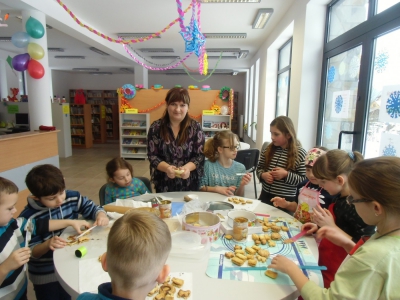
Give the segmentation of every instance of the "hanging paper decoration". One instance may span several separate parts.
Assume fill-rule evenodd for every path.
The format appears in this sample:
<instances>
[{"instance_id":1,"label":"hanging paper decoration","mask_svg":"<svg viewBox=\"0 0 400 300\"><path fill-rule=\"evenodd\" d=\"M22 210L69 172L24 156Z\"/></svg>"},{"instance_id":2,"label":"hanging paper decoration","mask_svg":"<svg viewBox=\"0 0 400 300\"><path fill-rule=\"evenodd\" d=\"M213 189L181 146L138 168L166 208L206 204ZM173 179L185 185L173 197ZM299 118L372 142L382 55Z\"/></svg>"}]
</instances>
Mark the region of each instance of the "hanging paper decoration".
<instances>
[{"instance_id":1,"label":"hanging paper decoration","mask_svg":"<svg viewBox=\"0 0 400 300\"><path fill-rule=\"evenodd\" d=\"M123 94L126 99L131 99L135 97L136 93L136 88L131 84L126 84L122 86L122 90Z\"/></svg>"},{"instance_id":2,"label":"hanging paper decoration","mask_svg":"<svg viewBox=\"0 0 400 300\"><path fill-rule=\"evenodd\" d=\"M214 68L210 74L206 77L200 80L197 79L190 75L189 71L195 72L193 71L198 71L199 70L194 70L189 69L182 61L182 65L184 66L184 69L188 76L193 80L200 83L206 80L211 77L216 70L220 61L221 61L222 56L222 52L221 51L220 56Z\"/></svg>"},{"instance_id":3,"label":"hanging paper decoration","mask_svg":"<svg viewBox=\"0 0 400 300\"><path fill-rule=\"evenodd\" d=\"M75 21L76 23L85 28L91 32L109 41L110 42L121 44L128 44L135 43L144 42L158 36L162 33L166 32L169 29L176 23L178 22L180 18L178 18L173 21L163 29L146 37L137 39L127 40L122 40L118 38L116 39L110 37L87 25L83 23L76 17L74 13L70 11L68 7L59 0L56 1L64 8L64 9ZM187 13L187 11L189 11L192 6L192 4L190 4L183 12L183 14Z\"/></svg>"},{"instance_id":4,"label":"hanging paper decoration","mask_svg":"<svg viewBox=\"0 0 400 300\"><path fill-rule=\"evenodd\" d=\"M224 86L220 91L219 98L224 101L228 101L229 99L230 87Z\"/></svg>"},{"instance_id":5,"label":"hanging paper decoration","mask_svg":"<svg viewBox=\"0 0 400 300\"><path fill-rule=\"evenodd\" d=\"M159 84L156 84L150 88L154 89L152 90L158 90L163 89L163 86Z\"/></svg>"},{"instance_id":6,"label":"hanging paper decoration","mask_svg":"<svg viewBox=\"0 0 400 300\"><path fill-rule=\"evenodd\" d=\"M230 118L231 120L233 119L234 109L234 90L232 89L230 89L229 94L229 99L228 106Z\"/></svg>"},{"instance_id":7,"label":"hanging paper decoration","mask_svg":"<svg viewBox=\"0 0 400 300\"><path fill-rule=\"evenodd\" d=\"M147 69L158 71L167 70L175 68L192 55L192 53L190 53L177 63L173 65L168 67L164 67L160 68L161 67L152 67L145 64L139 60L131 53L126 45L122 45L128 54L132 57L135 62L144 67Z\"/></svg>"}]
</instances>

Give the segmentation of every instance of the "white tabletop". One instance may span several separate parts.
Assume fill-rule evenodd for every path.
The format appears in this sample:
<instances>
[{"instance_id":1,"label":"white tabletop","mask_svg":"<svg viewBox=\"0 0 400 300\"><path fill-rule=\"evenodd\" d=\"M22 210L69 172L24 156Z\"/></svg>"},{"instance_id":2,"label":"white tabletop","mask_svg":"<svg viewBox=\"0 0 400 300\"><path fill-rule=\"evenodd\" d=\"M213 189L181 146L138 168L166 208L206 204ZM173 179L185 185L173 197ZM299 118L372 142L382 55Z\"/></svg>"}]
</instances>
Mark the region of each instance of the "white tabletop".
<instances>
[{"instance_id":1,"label":"white tabletop","mask_svg":"<svg viewBox=\"0 0 400 300\"><path fill-rule=\"evenodd\" d=\"M167 261L171 268L171 272L191 272L193 275L193 295L194 299L250 299L254 298L273 299L296 299L299 294L295 286L270 284L255 282L234 281L210 278L206 274L208 262L208 256L201 260L193 260L170 257ZM92 241L80 245L68 246L62 249L59 249L54 252L54 262L57 276L61 285L75 300L79 293L79 260L97 258L106 251L106 242L109 228L100 227L96 227L91 234ZM289 215L278 209L268 205L261 203L255 209L255 213L267 214L278 217L289 217ZM223 201L226 197L222 195L214 193L198 192L189 192L192 194L198 194L200 201ZM170 193L162 193L162 195L172 198L174 202L183 202L183 196L190 194L187 192L172 192ZM313 237L304 237L313 255L318 261L318 251L316 243ZM81 246L87 247L87 254L82 258L75 257L75 250ZM62 237L65 238L74 233L73 229L70 227L64 231Z\"/></svg>"}]
</instances>

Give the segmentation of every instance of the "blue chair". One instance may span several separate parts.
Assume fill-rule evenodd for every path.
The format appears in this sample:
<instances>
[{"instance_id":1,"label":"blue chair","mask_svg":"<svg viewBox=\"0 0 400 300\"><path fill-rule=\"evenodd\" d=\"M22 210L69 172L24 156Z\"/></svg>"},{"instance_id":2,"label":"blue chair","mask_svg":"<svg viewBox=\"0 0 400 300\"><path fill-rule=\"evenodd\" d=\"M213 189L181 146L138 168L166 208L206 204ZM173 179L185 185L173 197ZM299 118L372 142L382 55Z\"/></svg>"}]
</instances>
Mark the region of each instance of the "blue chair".
<instances>
[{"instance_id":1,"label":"blue chair","mask_svg":"<svg viewBox=\"0 0 400 300\"><path fill-rule=\"evenodd\" d=\"M101 206L105 205L105 191L107 184L107 183L100 188L99 193L99 198L100 204ZM150 192L151 193L152 193L152 189L150 181L147 177L134 177L141 180L146 186Z\"/></svg>"}]
</instances>

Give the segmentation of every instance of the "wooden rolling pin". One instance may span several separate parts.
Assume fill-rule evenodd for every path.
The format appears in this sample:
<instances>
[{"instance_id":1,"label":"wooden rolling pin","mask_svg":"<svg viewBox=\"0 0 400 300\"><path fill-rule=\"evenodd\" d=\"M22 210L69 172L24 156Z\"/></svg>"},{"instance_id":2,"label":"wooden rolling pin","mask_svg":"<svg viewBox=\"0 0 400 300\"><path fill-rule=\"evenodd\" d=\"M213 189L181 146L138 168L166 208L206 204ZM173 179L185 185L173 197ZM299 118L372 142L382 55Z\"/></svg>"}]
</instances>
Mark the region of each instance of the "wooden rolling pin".
<instances>
[{"instance_id":1,"label":"wooden rolling pin","mask_svg":"<svg viewBox=\"0 0 400 300\"><path fill-rule=\"evenodd\" d=\"M124 214L128 211L132 209L138 209L147 211L152 213L158 216L160 216L160 213L158 208L144 207L136 208L120 206L112 205L108 204L103 206L104 210L108 212L115 212L119 213Z\"/></svg>"},{"instance_id":2,"label":"wooden rolling pin","mask_svg":"<svg viewBox=\"0 0 400 300\"><path fill-rule=\"evenodd\" d=\"M119 206L107 204L103 206L104 210L108 212L115 212L119 213L124 214L128 211L134 208L130 207Z\"/></svg>"}]
</instances>

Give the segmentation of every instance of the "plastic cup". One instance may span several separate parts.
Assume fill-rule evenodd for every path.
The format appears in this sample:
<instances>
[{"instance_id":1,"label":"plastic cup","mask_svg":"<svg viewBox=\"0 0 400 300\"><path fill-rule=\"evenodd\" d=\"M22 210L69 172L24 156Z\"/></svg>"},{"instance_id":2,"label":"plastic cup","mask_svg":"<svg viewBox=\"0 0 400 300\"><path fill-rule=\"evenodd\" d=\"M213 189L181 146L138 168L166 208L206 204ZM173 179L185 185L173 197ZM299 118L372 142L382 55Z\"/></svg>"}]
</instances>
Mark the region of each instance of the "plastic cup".
<instances>
[{"instance_id":1,"label":"plastic cup","mask_svg":"<svg viewBox=\"0 0 400 300\"><path fill-rule=\"evenodd\" d=\"M243 217L237 217L234 219L233 226L233 239L238 242L244 241L247 239L248 231L248 219Z\"/></svg>"},{"instance_id":2,"label":"plastic cup","mask_svg":"<svg viewBox=\"0 0 400 300\"><path fill-rule=\"evenodd\" d=\"M75 251L75 253L76 257L80 258L86 255L87 251L87 248L83 246L79 248Z\"/></svg>"},{"instance_id":3,"label":"plastic cup","mask_svg":"<svg viewBox=\"0 0 400 300\"><path fill-rule=\"evenodd\" d=\"M167 200L162 200L159 205L160 217L162 219L169 218L171 217L171 213L172 205L171 201Z\"/></svg>"}]
</instances>

